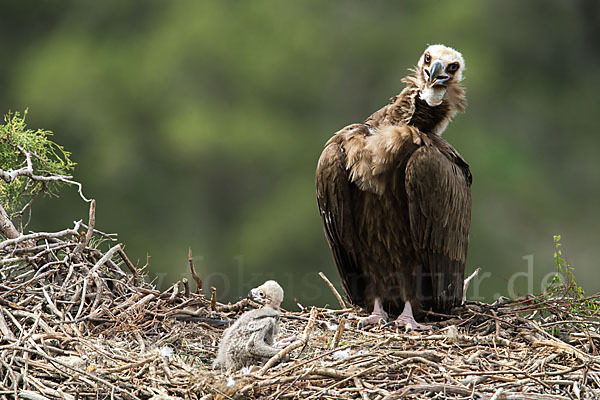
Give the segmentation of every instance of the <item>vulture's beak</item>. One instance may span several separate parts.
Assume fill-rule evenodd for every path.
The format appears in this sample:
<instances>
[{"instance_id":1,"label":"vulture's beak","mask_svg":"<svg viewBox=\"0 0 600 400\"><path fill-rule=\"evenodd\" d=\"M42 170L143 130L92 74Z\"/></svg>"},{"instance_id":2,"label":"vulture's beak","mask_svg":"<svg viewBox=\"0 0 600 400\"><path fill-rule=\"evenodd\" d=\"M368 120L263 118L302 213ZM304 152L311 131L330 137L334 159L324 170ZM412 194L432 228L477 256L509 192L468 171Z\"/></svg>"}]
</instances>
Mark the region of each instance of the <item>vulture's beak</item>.
<instances>
[{"instance_id":1,"label":"vulture's beak","mask_svg":"<svg viewBox=\"0 0 600 400\"><path fill-rule=\"evenodd\" d=\"M442 84L448 80L449 76L444 73L444 65L443 61L435 60L429 69L425 69L425 72L428 77L428 82L430 86L438 85Z\"/></svg>"}]
</instances>

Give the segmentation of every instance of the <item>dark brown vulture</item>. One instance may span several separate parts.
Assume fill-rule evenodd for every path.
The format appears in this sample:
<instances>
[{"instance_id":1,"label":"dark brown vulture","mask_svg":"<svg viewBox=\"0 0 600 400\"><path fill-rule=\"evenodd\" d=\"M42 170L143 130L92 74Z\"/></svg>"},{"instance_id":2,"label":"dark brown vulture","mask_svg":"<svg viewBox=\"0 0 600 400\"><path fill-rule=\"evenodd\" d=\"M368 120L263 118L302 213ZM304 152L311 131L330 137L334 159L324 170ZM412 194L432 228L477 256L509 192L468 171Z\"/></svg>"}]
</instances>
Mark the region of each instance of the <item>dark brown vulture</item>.
<instances>
[{"instance_id":1,"label":"dark brown vulture","mask_svg":"<svg viewBox=\"0 0 600 400\"><path fill-rule=\"evenodd\" d=\"M335 134L327 143L318 163L316 174L317 201L324 224L324 229L346 292L353 303L372 311L371 316L361 319L361 326L376 324L381 319L386 320L389 312L399 316L395 323L410 329L427 329L412 317L429 308L438 312L447 312L461 302L471 209L469 166L456 150L440 136L456 113L464 111L466 104L465 92L460 84L465 65L461 53L442 45L432 45L426 49L413 73L402 79L407 86L385 106L371 115L364 123L349 125Z\"/></svg>"}]
</instances>

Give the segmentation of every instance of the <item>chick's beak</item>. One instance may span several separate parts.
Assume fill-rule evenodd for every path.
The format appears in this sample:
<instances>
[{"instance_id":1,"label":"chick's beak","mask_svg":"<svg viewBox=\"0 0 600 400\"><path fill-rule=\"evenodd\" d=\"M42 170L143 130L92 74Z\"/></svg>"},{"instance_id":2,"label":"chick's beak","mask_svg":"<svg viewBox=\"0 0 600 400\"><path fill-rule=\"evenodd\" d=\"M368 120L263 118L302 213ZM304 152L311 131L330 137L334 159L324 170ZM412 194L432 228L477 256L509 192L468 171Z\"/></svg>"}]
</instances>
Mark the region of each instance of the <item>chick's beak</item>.
<instances>
[{"instance_id":1,"label":"chick's beak","mask_svg":"<svg viewBox=\"0 0 600 400\"><path fill-rule=\"evenodd\" d=\"M447 81L450 77L443 73L445 65L442 61L437 60L434 61L429 69L426 68L425 71L426 75L428 75L428 83L432 86L437 84L441 84Z\"/></svg>"}]
</instances>

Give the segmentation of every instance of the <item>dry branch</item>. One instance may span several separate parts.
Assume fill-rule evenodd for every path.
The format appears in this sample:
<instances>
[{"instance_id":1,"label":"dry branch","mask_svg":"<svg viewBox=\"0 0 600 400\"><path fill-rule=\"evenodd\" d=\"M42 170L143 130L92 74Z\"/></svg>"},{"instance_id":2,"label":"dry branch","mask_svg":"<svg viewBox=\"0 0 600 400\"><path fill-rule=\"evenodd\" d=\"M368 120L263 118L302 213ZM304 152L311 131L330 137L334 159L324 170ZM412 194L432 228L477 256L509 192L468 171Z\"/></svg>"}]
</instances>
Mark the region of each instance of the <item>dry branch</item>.
<instances>
[{"instance_id":1,"label":"dry branch","mask_svg":"<svg viewBox=\"0 0 600 400\"><path fill-rule=\"evenodd\" d=\"M196 292L197 294L201 294L202 286L202 281L195 271L193 260L192 252L191 248L189 248L188 255L188 259L190 270L192 277L196 283Z\"/></svg>"},{"instance_id":2,"label":"dry branch","mask_svg":"<svg viewBox=\"0 0 600 400\"><path fill-rule=\"evenodd\" d=\"M0 242L0 250L14 245L18 243L24 242L35 241L42 239L53 239L62 237L70 235L78 236L79 232L78 231L81 225L82 220L75 222L74 228L52 233L43 232L33 233L25 235L19 235L18 237Z\"/></svg>"},{"instance_id":3,"label":"dry branch","mask_svg":"<svg viewBox=\"0 0 600 400\"><path fill-rule=\"evenodd\" d=\"M338 345L345 330L347 319L344 315L340 320L335 334L332 343L332 348L336 348Z\"/></svg>"},{"instance_id":4,"label":"dry branch","mask_svg":"<svg viewBox=\"0 0 600 400\"><path fill-rule=\"evenodd\" d=\"M133 284L138 287L140 278L140 273L133 264L125 253L122 248L118 248L118 253L125 264L133 276Z\"/></svg>"},{"instance_id":5,"label":"dry branch","mask_svg":"<svg viewBox=\"0 0 600 400\"><path fill-rule=\"evenodd\" d=\"M466 301L467 292L470 281L476 277L482 269L478 267L466 278L464 279L463 286L463 291L462 300L461 304L464 304Z\"/></svg>"},{"instance_id":6,"label":"dry branch","mask_svg":"<svg viewBox=\"0 0 600 400\"><path fill-rule=\"evenodd\" d=\"M342 297L331 282L326 276L323 272L319 272L319 275L325 282L329 287L336 298L342 309L348 308L347 307Z\"/></svg>"},{"instance_id":7,"label":"dry branch","mask_svg":"<svg viewBox=\"0 0 600 400\"><path fill-rule=\"evenodd\" d=\"M73 251L73 255L75 256L77 261L81 261L81 254L88 244L92 236L94 231L95 219L95 213L96 203L94 199L90 203L89 216L89 220L88 224L87 231L82 241L77 245Z\"/></svg>"}]
</instances>

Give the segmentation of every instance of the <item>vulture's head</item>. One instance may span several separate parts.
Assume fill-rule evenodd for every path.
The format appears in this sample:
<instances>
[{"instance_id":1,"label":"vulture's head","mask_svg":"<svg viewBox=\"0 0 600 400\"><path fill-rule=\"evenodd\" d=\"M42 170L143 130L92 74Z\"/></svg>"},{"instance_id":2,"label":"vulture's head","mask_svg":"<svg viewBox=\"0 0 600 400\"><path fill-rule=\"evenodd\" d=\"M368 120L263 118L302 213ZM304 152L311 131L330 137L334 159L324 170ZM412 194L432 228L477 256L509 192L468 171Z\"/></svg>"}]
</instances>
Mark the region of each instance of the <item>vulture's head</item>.
<instances>
[{"instance_id":1,"label":"vulture's head","mask_svg":"<svg viewBox=\"0 0 600 400\"><path fill-rule=\"evenodd\" d=\"M420 98L426 101L432 107L440 105L443 101L448 89L454 86L459 86L463 78L463 72L465 65L462 55L457 51L449 47L442 45L430 45L425 51L419 60L417 67L417 77L419 86L421 89Z\"/></svg>"},{"instance_id":2,"label":"vulture's head","mask_svg":"<svg viewBox=\"0 0 600 400\"><path fill-rule=\"evenodd\" d=\"M264 304L266 308L267 307L278 309L280 305L283 300L284 292L281 286L277 282L273 280L269 280L264 283L258 287L250 290L248 297L259 302Z\"/></svg>"}]
</instances>

